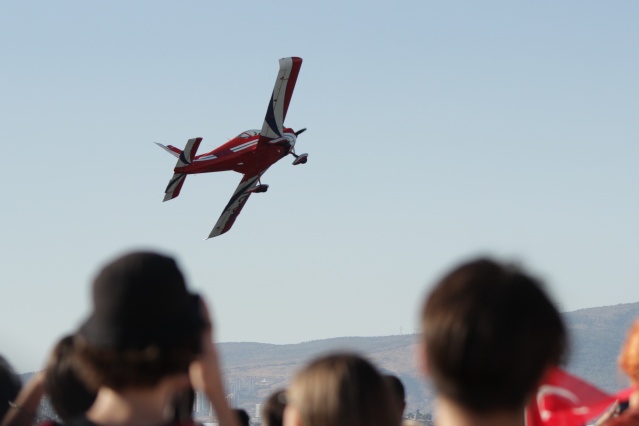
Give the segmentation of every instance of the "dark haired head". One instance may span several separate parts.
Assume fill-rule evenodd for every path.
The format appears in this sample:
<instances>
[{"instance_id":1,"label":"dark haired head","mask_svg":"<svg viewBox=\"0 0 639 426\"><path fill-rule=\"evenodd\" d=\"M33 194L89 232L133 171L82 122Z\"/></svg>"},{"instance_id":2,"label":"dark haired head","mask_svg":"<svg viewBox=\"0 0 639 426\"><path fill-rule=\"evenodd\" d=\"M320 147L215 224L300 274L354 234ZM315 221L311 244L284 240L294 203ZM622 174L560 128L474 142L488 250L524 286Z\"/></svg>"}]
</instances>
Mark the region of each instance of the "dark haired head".
<instances>
[{"instance_id":1,"label":"dark haired head","mask_svg":"<svg viewBox=\"0 0 639 426\"><path fill-rule=\"evenodd\" d=\"M274 392L267 398L262 407L262 421L265 426L282 426L284 410L286 405L286 392L283 388Z\"/></svg>"},{"instance_id":2,"label":"dark haired head","mask_svg":"<svg viewBox=\"0 0 639 426\"><path fill-rule=\"evenodd\" d=\"M171 347L179 344L185 334L200 333L206 325L200 314L200 300L198 296L188 292L183 276L174 259L153 252L133 252L117 258L102 268L94 280L92 289L93 309L89 317L80 327L77 334L90 346L94 348L118 350L143 350L149 347Z\"/></svg>"},{"instance_id":3,"label":"dark haired head","mask_svg":"<svg viewBox=\"0 0 639 426\"><path fill-rule=\"evenodd\" d=\"M175 409L174 422L178 424L193 424L193 412L195 408L196 395L195 391L191 386L187 390L183 391L176 395L174 403Z\"/></svg>"},{"instance_id":4,"label":"dark haired head","mask_svg":"<svg viewBox=\"0 0 639 426\"><path fill-rule=\"evenodd\" d=\"M21 388L22 387L20 379L11 366L4 357L0 356L0 421L4 416L10 407L9 403L13 402Z\"/></svg>"},{"instance_id":5,"label":"dark haired head","mask_svg":"<svg viewBox=\"0 0 639 426\"><path fill-rule=\"evenodd\" d=\"M152 387L167 375L187 372L189 365L201 350L201 334L208 326L202 314L201 302L198 296L187 291L183 276L173 258L150 252L133 252L117 258L101 269L93 283L93 311L87 320L83 323L74 339L74 358L81 377L93 390L103 385L118 390L128 387Z\"/></svg>"},{"instance_id":6,"label":"dark haired head","mask_svg":"<svg viewBox=\"0 0 639 426\"><path fill-rule=\"evenodd\" d=\"M57 343L49 359L45 372L45 383L44 381L45 392L49 395L50 401L55 411L62 420L66 421L83 414L88 410L95 400L97 394L90 390L79 377L72 362L73 336L66 336Z\"/></svg>"},{"instance_id":7,"label":"dark haired head","mask_svg":"<svg viewBox=\"0 0 639 426\"><path fill-rule=\"evenodd\" d=\"M186 335L175 347L167 348L150 347L145 350L127 350L97 349L90 346L78 336L74 339L74 348L73 361L82 380L92 390L97 390L102 385L118 391L129 387L141 388L154 386L167 376L177 374L187 374L189 365L201 351L200 335Z\"/></svg>"},{"instance_id":8,"label":"dark haired head","mask_svg":"<svg viewBox=\"0 0 639 426\"><path fill-rule=\"evenodd\" d=\"M560 362L566 346L566 333L560 314L543 290L540 282L513 266L500 264L488 259L479 259L461 265L450 272L437 284L425 302L422 315L423 334L427 368L439 393L476 413L486 413L502 410L520 410L549 366Z\"/></svg>"},{"instance_id":9,"label":"dark haired head","mask_svg":"<svg viewBox=\"0 0 639 426\"><path fill-rule=\"evenodd\" d=\"M247 410L241 409L233 409L233 411L237 417L240 426L249 426L250 424L250 417L246 411Z\"/></svg>"},{"instance_id":10,"label":"dark haired head","mask_svg":"<svg viewBox=\"0 0 639 426\"><path fill-rule=\"evenodd\" d=\"M389 386L393 394L399 402L403 403L405 399L405 388L402 382L397 376L389 374L385 374L384 378Z\"/></svg>"},{"instance_id":11,"label":"dark haired head","mask_svg":"<svg viewBox=\"0 0 639 426\"><path fill-rule=\"evenodd\" d=\"M394 375L390 374L384 375L384 379L390 390L396 405L399 416L400 422L403 417L404 412L406 407L406 403L405 388L400 378Z\"/></svg>"}]
</instances>

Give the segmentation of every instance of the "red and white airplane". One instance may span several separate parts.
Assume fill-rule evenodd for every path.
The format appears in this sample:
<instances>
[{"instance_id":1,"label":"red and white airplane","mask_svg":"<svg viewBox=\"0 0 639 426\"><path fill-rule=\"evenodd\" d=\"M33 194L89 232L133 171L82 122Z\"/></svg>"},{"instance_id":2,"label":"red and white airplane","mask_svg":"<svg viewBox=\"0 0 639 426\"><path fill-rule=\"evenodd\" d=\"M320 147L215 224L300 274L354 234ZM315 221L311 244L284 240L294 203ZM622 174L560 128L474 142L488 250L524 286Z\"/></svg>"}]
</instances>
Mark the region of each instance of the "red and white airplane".
<instances>
[{"instance_id":1,"label":"red and white airplane","mask_svg":"<svg viewBox=\"0 0 639 426\"><path fill-rule=\"evenodd\" d=\"M173 175L165 191L164 201L170 200L178 196L187 175L192 174L225 171L235 171L243 174L242 179L208 237L211 238L227 232L231 227L251 194L266 192L269 186L261 183L261 177L271 165L290 154L295 157L293 165L306 163L308 154L296 155L294 148L297 136L307 129L295 130L283 126L284 122L303 59L296 57L279 59L279 71L261 130L246 130L223 145L208 153L195 156L202 138L189 139L183 151L173 146L156 143L178 159Z\"/></svg>"}]
</instances>

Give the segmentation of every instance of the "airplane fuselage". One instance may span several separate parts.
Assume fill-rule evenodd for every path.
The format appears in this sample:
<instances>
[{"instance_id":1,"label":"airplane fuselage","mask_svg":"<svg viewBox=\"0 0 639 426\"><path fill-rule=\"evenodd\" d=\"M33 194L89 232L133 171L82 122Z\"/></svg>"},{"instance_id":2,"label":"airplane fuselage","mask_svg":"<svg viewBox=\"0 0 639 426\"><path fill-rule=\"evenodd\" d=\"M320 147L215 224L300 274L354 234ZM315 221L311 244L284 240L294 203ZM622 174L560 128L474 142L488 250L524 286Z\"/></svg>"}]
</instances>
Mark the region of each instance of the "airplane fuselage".
<instances>
[{"instance_id":1,"label":"airplane fuselage","mask_svg":"<svg viewBox=\"0 0 639 426\"><path fill-rule=\"evenodd\" d=\"M257 130L246 131L210 152L196 156L191 163L183 167L174 168L175 173L193 174L226 171L234 171L244 174L253 174L258 173L266 169L288 154L295 143L296 137L294 131L290 128L284 128L283 137L267 143L258 144L260 136Z\"/></svg>"}]
</instances>

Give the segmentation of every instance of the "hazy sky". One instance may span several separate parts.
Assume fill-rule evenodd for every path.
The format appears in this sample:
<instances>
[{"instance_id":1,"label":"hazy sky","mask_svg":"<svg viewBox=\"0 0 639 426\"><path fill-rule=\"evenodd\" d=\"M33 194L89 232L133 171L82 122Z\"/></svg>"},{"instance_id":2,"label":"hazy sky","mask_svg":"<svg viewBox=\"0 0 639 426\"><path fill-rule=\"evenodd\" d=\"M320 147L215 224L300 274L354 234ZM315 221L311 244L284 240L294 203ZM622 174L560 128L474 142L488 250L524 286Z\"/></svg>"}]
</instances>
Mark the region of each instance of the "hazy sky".
<instances>
[{"instance_id":1,"label":"hazy sky","mask_svg":"<svg viewBox=\"0 0 639 426\"><path fill-rule=\"evenodd\" d=\"M121 252L144 247L177 256L191 287L210 301L217 325L217 340L291 343L331 337L384 335L415 332L417 309L429 287L448 267L473 255L488 254L518 261L543 278L563 311L639 301L639 146L639 3L590 1L462 1L458 2L292 1L183 2L150 0L97 2L0 2L0 140L3 148L0 289L0 351L22 372L40 368L51 345L64 334L73 331L89 311L89 285L98 267ZM285 124L294 128L309 127L297 142L298 153L309 152L308 164L292 167L292 157L277 163L263 178L270 192L252 196L229 234L204 242L241 177L233 172L189 176L177 200L161 202L176 160L152 142L183 146L190 137L204 137L199 153L209 151L246 129L261 128L281 57L301 56L304 60Z\"/></svg>"}]
</instances>

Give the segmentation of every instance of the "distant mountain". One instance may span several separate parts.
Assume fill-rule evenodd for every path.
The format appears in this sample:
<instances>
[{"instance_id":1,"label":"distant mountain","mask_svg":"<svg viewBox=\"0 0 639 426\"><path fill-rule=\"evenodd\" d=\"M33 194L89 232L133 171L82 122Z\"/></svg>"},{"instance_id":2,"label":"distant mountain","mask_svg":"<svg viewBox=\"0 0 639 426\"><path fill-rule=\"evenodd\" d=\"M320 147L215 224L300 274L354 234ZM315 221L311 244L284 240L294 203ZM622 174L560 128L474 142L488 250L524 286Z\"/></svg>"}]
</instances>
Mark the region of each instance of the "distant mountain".
<instances>
[{"instance_id":1,"label":"distant mountain","mask_svg":"<svg viewBox=\"0 0 639 426\"><path fill-rule=\"evenodd\" d=\"M343 337L285 345L257 343L218 343L228 392L233 405L247 409L251 415L255 415L256 405L262 402L273 391L287 386L293 374L308 361L327 352L340 351L353 351L362 354L375 363L382 372L396 374L403 382L407 391L408 412L430 412L434 394L432 387L422 376L415 364L418 334L375 337ZM566 369L606 391L616 391L628 385L627 379L617 369L617 358L622 344L633 321L639 318L639 302L612 306L584 309L563 314L570 335L570 349ZM25 382L33 373L20 374ZM202 410L206 411L206 403Z\"/></svg>"},{"instance_id":2,"label":"distant mountain","mask_svg":"<svg viewBox=\"0 0 639 426\"><path fill-rule=\"evenodd\" d=\"M240 380L252 380L258 382L253 392L246 391L241 397L249 409L251 404L258 403L276 389L287 386L290 379L297 369L312 359L328 352L339 351L354 351L364 355L378 366L383 372L397 375L405 385L408 396L407 401L410 407L419 408L423 411L430 404L423 402L432 400L433 392L429 386L424 386L424 381L418 373L413 359L416 349L417 335L398 335L379 337L345 337L320 340L288 345L279 345L255 343L222 343L218 345L221 354L225 377L233 382Z\"/></svg>"},{"instance_id":3,"label":"distant mountain","mask_svg":"<svg viewBox=\"0 0 639 426\"><path fill-rule=\"evenodd\" d=\"M384 372L395 374L401 378L407 390L408 411L419 409L423 412L430 410L434 393L431 387L418 371L414 361L418 335L398 335L379 337L345 337L312 341L297 344L279 345L256 343L223 343L219 344L225 375L231 382L236 383L236 393L241 393L243 402L247 407L258 402L275 389L286 386L297 369L311 359L324 353L343 350L354 351L364 355L373 362ZM570 350L567 369L588 381L607 391L617 390L627 385L625 377L618 372L616 361L620 348L633 321L639 317L639 302L612 306L584 309L563 314L570 336ZM242 388L239 383L249 382L257 384Z\"/></svg>"},{"instance_id":4,"label":"distant mountain","mask_svg":"<svg viewBox=\"0 0 639 426\"><path fill-rule=\"evenodd\" d=\"M571 339L571 345L568 364L568 370L606 390L610 391L617 390L628 385L627 378L617 369L617 359L622 345L633 322L639 318L639 303L629 303L612 306L584 309L564 314L564 319L568 327Z\"/></svg>"}]
</instances>

